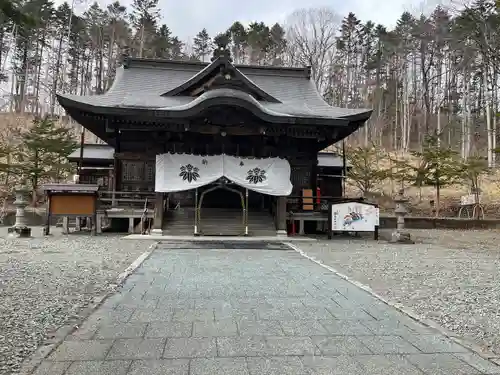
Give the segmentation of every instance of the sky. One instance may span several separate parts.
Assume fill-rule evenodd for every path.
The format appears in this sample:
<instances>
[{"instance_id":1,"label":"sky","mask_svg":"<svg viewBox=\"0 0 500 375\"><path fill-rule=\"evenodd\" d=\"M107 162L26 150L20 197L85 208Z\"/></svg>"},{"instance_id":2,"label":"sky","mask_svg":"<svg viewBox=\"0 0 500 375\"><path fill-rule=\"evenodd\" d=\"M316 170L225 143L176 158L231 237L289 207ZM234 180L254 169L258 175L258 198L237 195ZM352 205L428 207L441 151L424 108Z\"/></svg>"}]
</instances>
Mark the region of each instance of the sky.
<instances>
[{"instance_id":1,"label":"sky","mask_svg":"<svg viewBox=\"0 0 500 375\"><path fill-rule=\"evenodd\" d=\"M226 30L233 22L237 20L245 24L255 21L262 21L268 24L283 23L292 12L305 6L310 7L329 7L342 17L353 11L364 23L368 20L383 24L388 27L392 27L403 11L409 11L415 13L425 12L444 0L310 0L306 2L299 0L194 0L159 0L159 7L161 11L162 21L171 29L172 33L184 41L191 40L201 29L206 28L211 36ZM80 9L90 6L93 0L79 0L84 2L79 5ZM129 6L133 0L120 0L122 4ZM112 0L102 0L98 1L101 5L109 4Z\"/></svg>"}]
</instances>

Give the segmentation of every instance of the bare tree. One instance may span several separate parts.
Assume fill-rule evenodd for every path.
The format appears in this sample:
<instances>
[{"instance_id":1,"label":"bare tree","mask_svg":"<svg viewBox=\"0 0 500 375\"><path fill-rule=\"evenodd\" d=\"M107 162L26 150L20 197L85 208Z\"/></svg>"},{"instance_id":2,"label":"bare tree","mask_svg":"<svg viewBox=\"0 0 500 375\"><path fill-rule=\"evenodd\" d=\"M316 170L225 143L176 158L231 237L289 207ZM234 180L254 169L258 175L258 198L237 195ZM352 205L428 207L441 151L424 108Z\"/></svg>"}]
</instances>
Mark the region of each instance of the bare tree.
<instances>
[{"instance_id":1,"label":"bare tree","mask_svg":"<svg viewBox=\"0 0 500 375\"><path fill-rule=\"evenodd\" d=\"M285 23L286 36L287 40L287 58L290 65L295 66L311 66L313 76L317 86L320 91L324 89L328 81L328 77L331 66L331 59L335 52L338 32L340 25L340 18L331 8L323 7L321 8L315 8L301 9L294 12L288 17Z\"/></svg>"}]
</instances>

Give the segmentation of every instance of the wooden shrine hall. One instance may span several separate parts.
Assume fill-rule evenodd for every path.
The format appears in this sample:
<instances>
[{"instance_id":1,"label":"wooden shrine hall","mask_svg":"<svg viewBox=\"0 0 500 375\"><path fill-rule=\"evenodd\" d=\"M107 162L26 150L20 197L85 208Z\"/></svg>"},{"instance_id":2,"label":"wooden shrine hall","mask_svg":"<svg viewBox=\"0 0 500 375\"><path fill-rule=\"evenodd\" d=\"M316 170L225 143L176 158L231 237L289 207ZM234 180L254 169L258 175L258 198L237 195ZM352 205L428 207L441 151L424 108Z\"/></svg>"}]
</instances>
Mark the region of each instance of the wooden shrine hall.
<instances>
[{"instance_id":1,"label":"wooden shrine hall","mask_svg":"<svg viewBox=\"0 0 500 375\"><path fill-rule=\"evenodd\" d=\"M96 146L108 155L105 162L85 156L87 150L71 160L79 163L80 182L99 180L102 187L110 193L114 205L119 205L121 195L147 196L153 212L152 234L191 235L287 235L287 219L295 198L310 200L311 206L316 205L321 171L319 152L357 131L369 118L372 110L336 108L329 106L317 91L309 68L233 65L228 50L220 47L215 50L211 63L142 59L124 56L122 66L117 69L115 81L106 94L91 96L58 94L59 102L73 119L105 142L108 146ZM336 195L341 196L337 188Z\"/></svg>"}]
</instances>

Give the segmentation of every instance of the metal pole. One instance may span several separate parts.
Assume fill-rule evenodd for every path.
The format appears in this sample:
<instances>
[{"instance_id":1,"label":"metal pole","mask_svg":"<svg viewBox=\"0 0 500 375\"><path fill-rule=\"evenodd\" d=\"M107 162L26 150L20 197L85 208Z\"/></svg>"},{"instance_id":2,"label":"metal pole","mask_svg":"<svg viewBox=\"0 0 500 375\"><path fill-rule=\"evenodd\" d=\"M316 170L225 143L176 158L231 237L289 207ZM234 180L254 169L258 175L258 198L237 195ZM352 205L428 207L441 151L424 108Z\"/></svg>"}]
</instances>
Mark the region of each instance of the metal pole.
<instances>
[{"instance_id":1,"label":"metal pole","mask_svg":"<svg viewBox=\"0 0 500 375\"><path fill-rule=\"evenodd\" d=\"M195 193L195 216L194 231L194 235L197 235L198 233L198 220L199 216L198 199L198 188L196 188Z\"/></svg>"},{"instance_id":2,"label":"metal pole","mask_svg":"<svg viewBox=\"0 0 500 375\"><path fill-rule=\"evenodd\" d=\"M345 186L346 182L345 182L347 174L346 163L345 143L345 142L343 139L342 144L342 152L343 166L342 175L343 173L342 184L342 196L345 197L345 193L346 188Z\"/></svg>"},{"instance_id":3,"label":"metal pole","mask_svg":"<svg viewBox=\"0 0 500 375\"><path fill-rule=\"evenodd\" d=\"M83 166L84 150L85 133L85 129L82 125L82 128L80 142L80 152L79 159L78 174L80 180L80 174Z\"/></svg>"},{"instance_id":4,"label":"metal pole","mask_svg":"<svg viewBox=\"0 0 500 375\"><path fill-rule=\"evenodd\" d=\"M245 236L249 235L248 234L248 188L246 188L245 191L245 206L244 211L245 229Z\"/></svg>"}]
</instances>

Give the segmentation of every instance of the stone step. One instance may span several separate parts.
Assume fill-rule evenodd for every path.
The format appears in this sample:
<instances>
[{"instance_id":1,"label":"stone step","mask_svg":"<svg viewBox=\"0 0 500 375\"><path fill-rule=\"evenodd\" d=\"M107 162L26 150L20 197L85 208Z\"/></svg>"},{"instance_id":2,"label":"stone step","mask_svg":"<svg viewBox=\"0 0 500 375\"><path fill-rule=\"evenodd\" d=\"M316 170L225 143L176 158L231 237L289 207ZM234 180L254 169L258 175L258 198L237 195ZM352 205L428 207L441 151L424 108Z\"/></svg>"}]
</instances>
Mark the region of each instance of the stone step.
<instances>
[{"instance_id":1,"label":"stone step","mask_svg":"<svg viewBox=\"0 0 500 375\"><path fill-rule=\"evenodd\" d=\"M201 211L201 221L199 227L199 232L205 235L211 235L232 236L243 235L245 229L243 225L242 218L243 214L241 210L208 208ZM192 235L194 231L195 212L194 209L185 209L169 213L165 220L164 233L168 235ZM249 235L260 236L275 236L276 232L273 217L266 212L250 212L248 216L248 227Z\"/></svg>"}]
</instances>

